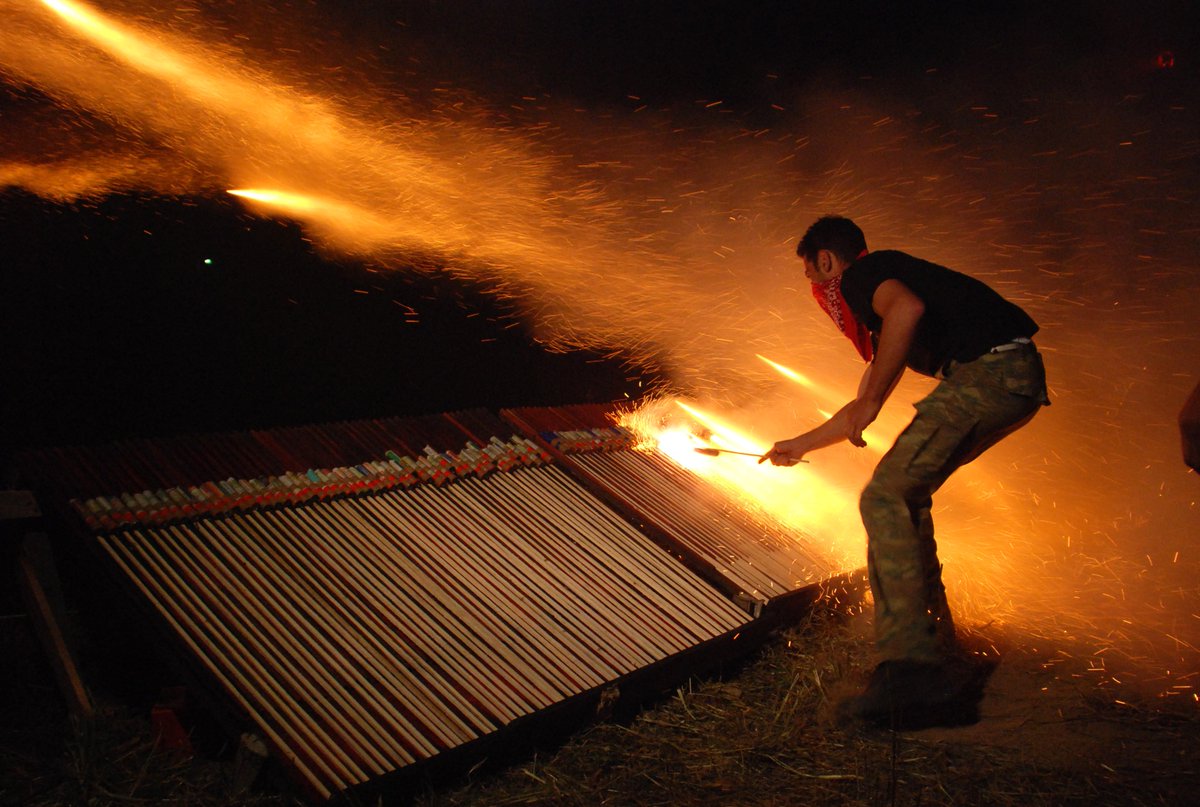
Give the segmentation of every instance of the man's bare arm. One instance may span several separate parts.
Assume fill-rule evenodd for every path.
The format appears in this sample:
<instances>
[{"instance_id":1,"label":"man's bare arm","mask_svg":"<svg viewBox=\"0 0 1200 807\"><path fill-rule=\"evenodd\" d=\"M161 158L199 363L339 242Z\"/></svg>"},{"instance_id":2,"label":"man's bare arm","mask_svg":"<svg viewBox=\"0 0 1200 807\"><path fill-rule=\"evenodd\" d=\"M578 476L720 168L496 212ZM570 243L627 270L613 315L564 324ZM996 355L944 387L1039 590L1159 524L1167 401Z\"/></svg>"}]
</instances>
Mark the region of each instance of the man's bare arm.
<instances>
[{"instance_id":1,"label":"man's bare arm","mask_svg":"<svg viewBox=\"0 0 1200 807\"><path fill-rule=\"evenodd\" d=\"M883 322L874 362L866 368L859 385L858 396L817 427L796 437L776 443L761 459L777 465L793 465L809 452L847 440L860 447L866 446L861 434L876 418L882 406L902 376L907 356L924 310L924 304L910 289L898 280L890 279L880 284L872 297L872 306Z\"/></svg>"},{"instance_id":2,"label":"man's bare arm","mask_svg":"<svg viewBox=\"0 0 1200 807\"><path fill-rule=\"evenodd\" d=\"M872 297L872 307L883 321L871 374L866 380L865 387L856 400L849 404L846 413L849 441L856 445L865 446L861 432L876 419L880 410L901 376L920 321L924 313L924 303L906 286L896 279L889 279L880 284Z\"/></svg>"},{"instance_id":3,"label":"man's bare arm","mask_svg":"<svg viewBox=\"0 0 1200 807\"><path fill-rule=\"evenodd\" d=\"M777 442L758 462L769 461L776 465L791 466L801 461L806 453L838 443L848 439L847 412L853 401L844 406L822 424L802 434L790 439ZM864 389L869 382L873 365L867 365L859 384L859 390Z\"/></svg>"}]
</instances>

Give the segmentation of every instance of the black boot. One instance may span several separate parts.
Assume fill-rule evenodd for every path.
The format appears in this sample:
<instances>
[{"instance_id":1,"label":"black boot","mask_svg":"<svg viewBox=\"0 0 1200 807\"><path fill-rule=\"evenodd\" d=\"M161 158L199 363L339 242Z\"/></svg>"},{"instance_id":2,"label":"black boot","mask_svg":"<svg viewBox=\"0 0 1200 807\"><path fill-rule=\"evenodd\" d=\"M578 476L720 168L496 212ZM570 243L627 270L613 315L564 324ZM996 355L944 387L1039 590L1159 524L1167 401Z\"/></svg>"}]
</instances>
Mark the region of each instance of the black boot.
<instances>
[{"instance_id":1,"label":"black boot","mask_svg":"<svg viewBox=\"0 0 1200 807\"><path fill-rule=\"evenodd\" d=\"M899 730L913 730L938 726L946 727L969 725L979 722L979 707L984 685L993 667L957 658L951 658L941 662L925 662L906 660L890 660L882 662L875 668L864 691L839 703L836 710L839 720L846 722L858 721L880 728Z\"/></svg>"}]
</instances>

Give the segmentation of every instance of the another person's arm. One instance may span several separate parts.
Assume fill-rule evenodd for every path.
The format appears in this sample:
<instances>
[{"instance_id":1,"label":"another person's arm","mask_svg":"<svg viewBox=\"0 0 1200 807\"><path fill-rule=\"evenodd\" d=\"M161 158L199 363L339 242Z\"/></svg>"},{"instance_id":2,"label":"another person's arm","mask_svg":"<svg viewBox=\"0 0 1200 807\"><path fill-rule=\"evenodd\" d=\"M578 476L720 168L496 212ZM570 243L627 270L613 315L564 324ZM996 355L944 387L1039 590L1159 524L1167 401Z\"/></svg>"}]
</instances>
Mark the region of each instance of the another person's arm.
<instances>
[{"instance_id":1,"label":"another person's arm","mask_svg":"<svg viewBox=\"0 0 1200 807\"><path fill-rule=\"evenodd\" d=\"M1185 403L1179 415L1179 425L1182 443L1184 462L1192 469L1200 472L1200 384L1198 384Z\"/></svg>"}]
</instances>

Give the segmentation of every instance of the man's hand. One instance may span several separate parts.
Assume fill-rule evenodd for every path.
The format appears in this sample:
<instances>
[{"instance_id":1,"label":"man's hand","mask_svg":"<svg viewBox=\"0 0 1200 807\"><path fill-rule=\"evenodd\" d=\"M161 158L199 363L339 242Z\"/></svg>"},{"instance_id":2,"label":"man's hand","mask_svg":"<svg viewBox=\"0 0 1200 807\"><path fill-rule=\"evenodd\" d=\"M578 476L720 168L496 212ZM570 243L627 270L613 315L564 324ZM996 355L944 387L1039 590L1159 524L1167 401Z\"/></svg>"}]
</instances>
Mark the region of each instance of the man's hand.
<instances>
[{"instance_id":1,"label":"man's hand","mask_svg":"<svg viewBox=\"0 0 1200 807\"><path fill-rule=\"evenodd\" d=\"M792 466L802 461L804 454L810 449L802 435L791 439L776 442L772 448L758 460L759 464L768 461L777 466Z\"/></svg>"},{"instance_id":2,"label":"man's hand","mask_svg":"<svg viewBox=\"0 0 1200 807\"><path fill-rule=\"evenodd\" d=\"M859 398L849 404L845 410L847 438L854 446L863 447L867 445L862 436L863 431L876 419L882 406L882 401L876 401L865 398Z\"/></svg>"}]
</instances>

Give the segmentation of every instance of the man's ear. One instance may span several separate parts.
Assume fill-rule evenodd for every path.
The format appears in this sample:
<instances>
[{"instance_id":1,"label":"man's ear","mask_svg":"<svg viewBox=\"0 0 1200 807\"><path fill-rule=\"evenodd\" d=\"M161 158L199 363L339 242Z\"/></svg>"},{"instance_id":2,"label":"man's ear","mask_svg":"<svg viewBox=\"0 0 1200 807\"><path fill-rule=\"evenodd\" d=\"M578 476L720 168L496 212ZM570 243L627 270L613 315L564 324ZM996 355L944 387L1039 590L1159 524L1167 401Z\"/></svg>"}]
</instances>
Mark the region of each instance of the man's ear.
<instances>
[{"instance_id":1,"label":"man's ear","mask_svg":"<svg viewBox=\"0 0 1200 807\"><path fill-rule=\"evenodd\" d=\"M829 250L819 250L818 255L818 269L823 273L829 272L832 268L832 256Z\"/></svg>"}]
</instances>

